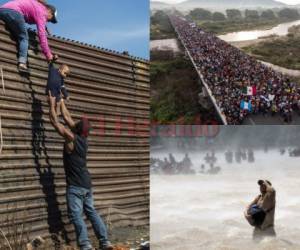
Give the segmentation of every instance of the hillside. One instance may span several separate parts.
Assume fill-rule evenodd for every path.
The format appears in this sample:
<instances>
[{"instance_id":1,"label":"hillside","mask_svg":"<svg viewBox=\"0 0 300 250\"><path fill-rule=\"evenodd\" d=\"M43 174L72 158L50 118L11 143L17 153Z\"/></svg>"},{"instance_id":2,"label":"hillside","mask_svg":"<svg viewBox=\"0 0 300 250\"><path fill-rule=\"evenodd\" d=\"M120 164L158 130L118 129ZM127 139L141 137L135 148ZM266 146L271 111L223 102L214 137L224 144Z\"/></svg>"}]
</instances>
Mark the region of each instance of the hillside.
<instances>
[{"instance_id":1,"label":"hillside","mask_svg":"<svg viewBox=\"0 0 300 250\"><path fill-rule=\"evenodd\" d=\"M166 3L158 1L152 1L151 0L150 5L151 10L161 10L165 9L170 8L173 6Z\"/></svg>"},{"instance_id":2,"label":"hillside","mask_svg":"<svg viewBox=\"0 0 300 250\"><path fill-rule=\"evenodd\" d=\"M249 1L241 0L213 0L209 1L203 0L187 0L178 4L172 5L161 2L155 1L151 1L151 9L153 10L170 8L174 7L180 10L188 10L196 8L202 8L212 10L218 10L223 11L227 9L233 8L244 9L273 8L279 8L290 7L283 3L277 1L271 0L247 0Z\"/></svg>"},{"instance_id":3,"label":"hillside","mask_svg":"<svg viewBox=\"0 0 300 250\"><path fill-rule=\"evenodd\" d=\"M197 8L214 9L223 10L232 8L245 9L249 8L253 9L260 8L279 8L286 7L288 6L284 4L273 0L247 0L249 1L241 0L213 0L209 1L203 0L188 0L177 5L177 9L192 9Z\"/></svg>"}]
</instances>

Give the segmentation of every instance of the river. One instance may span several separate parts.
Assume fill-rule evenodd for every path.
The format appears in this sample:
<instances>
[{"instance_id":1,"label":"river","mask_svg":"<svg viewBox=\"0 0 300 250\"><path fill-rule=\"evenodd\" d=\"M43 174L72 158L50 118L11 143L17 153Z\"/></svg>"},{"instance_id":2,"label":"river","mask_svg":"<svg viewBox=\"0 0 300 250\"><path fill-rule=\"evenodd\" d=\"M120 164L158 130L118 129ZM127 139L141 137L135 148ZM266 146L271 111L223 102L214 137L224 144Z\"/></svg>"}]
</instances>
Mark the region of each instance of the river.
<instances>
[{"instance_id":1,"label":"river","mask_svg":"<svg viewBox=\"0 0 300 250\"><path fill-rule=\"evenodd\" d=\"M177 39L162 39L160 40L154 40L150 41L150 49L153 50L173 50L175 52L179 52L180 50L179 48Z\"/></svg>"},{"instance_id":2,"label":"river","mask_svg":"<svg viewBox=\"0 0 300 250\"><path fill-rule=\"evenodd\" d=\"M300 178L299 158L292 158L287 155L280 155L278 150L271 150L267 153L260 151L255 152L256 163L230 164L226 163L223 152L217 154L218 160L217 165L222 167L222 171L217 175L187 175L173 176L151 175L151 248L155 250L180 250L184 249L195 250L213 250L217 249L224 250L254 250L270 249L275 250L283 249L292 250L300 249L300 201L299 196ZM275 217L277 238L266 238L259 242L253 242L252 237L252 228L243 217L243 211L245 207L260 192L256 181L261 178L269 178L277 192L277 203ZM192 153L190 156L195 165L195 170L199 170L199 166L203 161L204 153ZM176 160L181 160L185 154L178 152L175 156ZM163 153L151 155L162 158Z\"/></svg>"},{"instance_id":3,"label":"river","mask_svg":"<svg viewBox=\"0 0 300 250\"><path fill-rule=\"evenodd\" d=\"M260 38L261 37L269 36L274 34L280 36L284 36L288 34L288 29L293 26L296 25L300 25L300 20L296 20L298 21L294 21L280 24L270 29L266 30L260 30L244 31L228 33L224 35L220 35L219 38L228 42L238 42L242 41L255 40Z\"/></svg>"}]
</instances>

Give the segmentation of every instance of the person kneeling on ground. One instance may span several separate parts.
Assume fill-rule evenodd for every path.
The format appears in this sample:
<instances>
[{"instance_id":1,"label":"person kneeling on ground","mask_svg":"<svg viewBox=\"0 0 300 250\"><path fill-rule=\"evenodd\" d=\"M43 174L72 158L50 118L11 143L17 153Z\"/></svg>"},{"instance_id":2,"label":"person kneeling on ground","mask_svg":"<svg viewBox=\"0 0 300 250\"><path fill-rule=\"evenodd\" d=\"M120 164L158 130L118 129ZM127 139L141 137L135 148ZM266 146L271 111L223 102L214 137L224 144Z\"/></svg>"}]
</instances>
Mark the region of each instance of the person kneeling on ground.
<instances>
[{"instance_id":1,"label":"person kneeling on ground","mask_svg":"<svg viewBox=\"0 0 300 250\"><path fill-rule=\"evenodd\" d=\"M61 65L58 69L54 67L53 63L52 61L49 65L48 82L47 81L46 94L48 95L50 90L52 96L56 98L56 114L59 116L61 113L61 93L63 97L63 98L67 100L69 100L70 99L67 91L64 84L64 79L70 74L70 70L68 66L64 64Z\"/></svg>"},{"instance_id":2,"label":"person kneeling on ground","mask_svg":"<svg viewBox=\"0 0 300 250\"><path fill-rule=\"evenodd\" d=\"M244 214L245 218L246 218L250 225L254 226L253 237L258 238L262 236L276 236L274 228L275 204L276 206L276 192L271 183L267 180L258 180L258 184L260 188L260 192L261 194L256 197L253 202L248 205Z\"/></svg>"},{"instance_id":3,"label":"person kneeling on ground","mask_svg":"<svg viewBox=\"0 0 300 250\"><path fill-rule=\"evenodd\" d=\"M94 207L94 201L92 191L92 187L91 178L87 167L88 135L91 127L87 118L82 118L79 122L75 123L72 118L65 105L63 99L61 102L61 109L63 117L70 130L64 127L59 121L55 110L56 102L56 98L52 96L51 92L49 91L50 110L49 111L51 123L59 134L65 139L63 155L65 174L66 175L67 189L66 195L68 210L68 215L71 221L74 225L78 244L81 250L93 250L92 246L88 237L87 227L82 216L83 210L92 224L95 233L99 241L100 247L101 250L113 250L113 247L108 240L107 231L106 227L102 219L98 214Z\"/></svg>"},{"instance_id":4,"label":"person kneeling on ground","mask_svg":"<svg viewBox=\"0 0 300 250\"><path fill-rule=\"evenodd\" d=\"M26 23L31 24L36 24L40 43L43 54L45 55L48 61L52 61L53 56L49 47L47 37L47 31L46 26L47 22L57 23L57 12L55 7L47 4L43 1L33 0L12 0L5 4L0 7L0 20L3 20L6 24L14 37L17 39L19 50L18 66L20 72L28 73L27 62L29 41L28 32L26 27Z\"/></svg>"}]
</instances>

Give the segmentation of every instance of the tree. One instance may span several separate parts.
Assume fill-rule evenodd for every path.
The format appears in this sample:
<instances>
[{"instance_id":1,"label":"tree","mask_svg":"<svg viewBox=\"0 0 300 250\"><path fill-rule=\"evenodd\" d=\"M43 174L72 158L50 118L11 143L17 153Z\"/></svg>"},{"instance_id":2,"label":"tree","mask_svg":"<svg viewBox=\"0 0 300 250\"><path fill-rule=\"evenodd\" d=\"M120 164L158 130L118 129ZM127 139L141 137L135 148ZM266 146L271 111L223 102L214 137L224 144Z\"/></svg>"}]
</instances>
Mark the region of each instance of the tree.
<instances>
[{"instance_id":1,"label":"tree","mask_svg":"<svg viewBox=\"0 0 300 250\"><path fill-rule=\"evenodd\" d=\"M209 11L201 8L197 8L193 10L191 10L189 15L194 19L199 20L211 20L212 18L212 13Z\"/></svg>"},{"instance_id":2,"label":"tree","mask_svg":"<svg viewBox=\"0 0 300 250\"><path fill-rule=\"evenodd\" d=\"M151 18L151 25L158 25L162 31L169 32L173 31L172 25L171 24L167 15L164 11L157 11Z\"/></svg>"},{"instance_id":3,"label":"tree","mask_svg":"<svg viewBox=\"0 0 300 250\"><path fill-rule=\"evenodd\" d=\"M153 16L152 14L151 20L151 24L153 25L157 25L165 22L168 21L168 17L164 11L158 10L160 11L157 11Z\"/></svg>"},{"instance_id":4,"label":"tree","mask_svg":"<svg viewBox=\"0 0 300 250\"><path fill-rule=\"evenodd\" d=\"M242 19L242 14L240 10L236 9L229 9L227 10L226 11L227 17L231 20L238 20Z\"/></svg>"},{"instance_id":5,"label":"tree","mask_svg":"<svg viewBox=\"0 0 300 250\"><path fill-rule=\"evenodd\" d=\"M261 13L261 18L267 20L271 20L276 18L276 17L273 11L271 10L266 10Z\"/></svg>"},{"instance_id":6,"label":"tree","mask_svg":"<svg viewBox=\"0 0 300 250\"><path fill-rule=\"evenodd\" d=\"M226 20L226 16L224 14L220 12L214 12L212 15L212 19L215 21L222 21Z\"/></svg>"},{"instance_id":7,"label":"tree","mask_svg":"<svg viewBox=\"0 0 300 250\"><path fill-rule=\"evenodd\" d=\"M245 18L249 20L255 20L259 19L259 15L257 10L250 10L246 9L245 14Z\"/></svg>"},{"instance_id":8,"label":"tree","mask_svg":"<svg viewBox=\"0 0 300 250\"><path fill-rule=\"evenodd\" d=\"M299 13L297 9L283 8L285 9L283 9L278 12L278 16L281 18L286 19L299 19L300 17Z\"/></svg>"}]
</instances>

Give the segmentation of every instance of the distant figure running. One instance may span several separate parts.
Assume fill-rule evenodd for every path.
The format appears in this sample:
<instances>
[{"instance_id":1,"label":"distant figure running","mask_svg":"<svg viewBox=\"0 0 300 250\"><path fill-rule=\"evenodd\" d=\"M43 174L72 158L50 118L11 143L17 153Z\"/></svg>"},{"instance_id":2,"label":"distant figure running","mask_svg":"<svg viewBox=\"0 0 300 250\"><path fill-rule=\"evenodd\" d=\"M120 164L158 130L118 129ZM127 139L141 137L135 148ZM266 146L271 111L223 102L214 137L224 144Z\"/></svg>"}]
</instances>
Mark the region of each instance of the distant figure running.
<instances>
[{"instance_id":1,"label":"distant figure running","mask_svg":"<svg viewBox=\"0 0 300 250\"><path fill-rule=\"evenodd\" d=\"M276 236L274 228L274 221L276 201L276 192L271 183L267 180L259 180L258 185L260 186L260 190L261 194L256 197L253 202L249 204L244 213L245 217L249 223L251 225L255 227L253 233L253 238L258 239L264 236Z\"/></svg>"},{"instance_id":2,"label":"distant figure running","mask_svg":"<svg viewBox=\"0 0 300 250\"><path fill-rule=\"evenodd\" d=\"M65 128L58 120L56 112L56 97L53 97L49 90L50 111L49 109L50 121L56 130L65 140L63 154L64 165L67 185L67 191L66 195L68 210L68 215L71 221L74 225L78 244L80 246L80 250L91 250L93 249L90 241L88 237L88 232L87 227L82 215L84 212L91 223L100 245L100 250L111 250L114 248L108 240L108 239L106 226L94 207L94 201L92 191L92 187L91 178L87 166L88 139L90 127L89 122L87 118L82 118L79 122L75 123L72 118L65 105L63 99L61 102L61 109L63 117L70 129Z\"/></svg>"},{"instance_id":3,"label":"distant figure running","mask_svg":"<svg viewBox=\"0 0 300 250\"><path fill-rule=\"evenodd\" d=\"M51 5L46 4L46 2L41 0L12 0L5 4L0 7L0 20L4 21L16 39L18 43L19 50L18 67L20 72L30 73L27 67L28 50L29 42L28 32L26 27L26 23L31 24L36 24L40 43L42 51L45 56L49 62L53 60L53 56L49 47L47 37L47 30L46 26L47 22L57 23L57 12L55 7Z\"/></svg>"}]
</instances>

